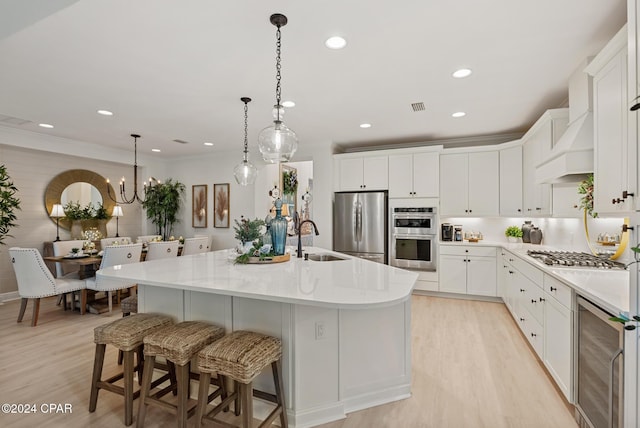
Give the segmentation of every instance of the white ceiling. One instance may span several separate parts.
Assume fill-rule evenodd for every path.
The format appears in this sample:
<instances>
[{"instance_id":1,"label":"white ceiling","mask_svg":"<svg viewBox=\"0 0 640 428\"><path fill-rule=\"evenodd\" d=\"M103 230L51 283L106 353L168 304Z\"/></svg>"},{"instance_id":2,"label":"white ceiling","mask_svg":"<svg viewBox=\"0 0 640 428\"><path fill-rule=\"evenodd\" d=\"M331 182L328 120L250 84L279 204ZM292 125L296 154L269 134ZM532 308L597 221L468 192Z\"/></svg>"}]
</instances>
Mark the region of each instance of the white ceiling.
<instances>
[{"instance_id":1,"label":"white ceiling","mask_svg":"<svg viewBox=\"0 0 640 428\"><path fill-rule=\"evenodd\" d=\"M250 0L236 1L192 0L0 0L0 121L2 115L31 121L17 128L130 150L132 133L143 134L137 149L145 154L159 147L158 159L238 149L239 156L243 140L243 96L254 98L249 107L249 138L253 160L257 158L257 134L270 123L275 96L275 28L268 20L273 12L285 13L290 21L282 30L283 100L295 100L296 107L288 110L284 121L298 134L300 145L335 144L350 148L524 132L545 110L566 104L568 76L582 60L597 53L627 20L625 0L451 1L399 0L394 2L374 0ZM324 47L324 39L339 34L348 40L347 48L335 52ZM453 79L450 73L464 66L475 72L467 79ZM411 103L423 101L427 110L413 113ZM114 111L114 117L96 115L98 108ZM450 115L461 110L468 114L457 120ZM55 125L48 131L36 125L43 122ZM363 121L374 125L369 129L358 128ZM216 143L213 148L202 146L205 141ZM187 145L175 143L174 139L189 141Z\"/></svg>"}]
</instances>

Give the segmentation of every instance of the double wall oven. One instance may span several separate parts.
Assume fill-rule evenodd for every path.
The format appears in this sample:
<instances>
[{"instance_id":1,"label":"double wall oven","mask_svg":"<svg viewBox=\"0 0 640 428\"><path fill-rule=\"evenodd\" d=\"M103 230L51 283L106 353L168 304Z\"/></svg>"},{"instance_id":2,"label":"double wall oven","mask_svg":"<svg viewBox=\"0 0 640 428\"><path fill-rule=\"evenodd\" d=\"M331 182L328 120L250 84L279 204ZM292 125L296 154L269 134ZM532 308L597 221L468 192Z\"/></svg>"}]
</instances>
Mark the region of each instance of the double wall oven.
<instances>
[{"instance_id":1,"label":"double wall oven","mask_svg":"<svg viewBox=\"0 0 640 428\"><path fill-rule=\"evenodd\" d=\"M397 207L393 209L392 220L390 265L402 268L430 271L436 271L437 220L435 208L429 207Z\"/></svg>"}]
</instances>

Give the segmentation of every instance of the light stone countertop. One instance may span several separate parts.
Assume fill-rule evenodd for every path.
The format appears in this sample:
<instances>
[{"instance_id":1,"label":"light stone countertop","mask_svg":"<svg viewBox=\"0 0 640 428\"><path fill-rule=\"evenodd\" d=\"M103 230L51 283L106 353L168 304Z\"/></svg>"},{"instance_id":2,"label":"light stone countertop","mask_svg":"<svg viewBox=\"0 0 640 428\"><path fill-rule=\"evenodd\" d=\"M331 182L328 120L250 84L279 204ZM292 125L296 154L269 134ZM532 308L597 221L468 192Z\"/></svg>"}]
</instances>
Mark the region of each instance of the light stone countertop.
<instances>
[{"instance_id":1,"label":"light stone countertop","mask_svg":"<svg viewBox=\"0 0 640 428\"><path fill-rule=\"evenodd\" d=\"M99 270L96 277L131 281L147 285L288 303L336 308L365 309L389 306L409 299L418 277L416 273L319 248L305 247L303 252L334 254L346 260L320 262L295 258L293 254L290 261L282 263L241 265L232 263L235 255L230 249L200 254L112 267Z\"/></svg>"},{"instance_id":2,"label":"light stone countertop","mask_svg":"<svg viewBox=\"0 0 640 428\"><path fill-rule=\"evenodd\" d=\"M566 284L574 289L576 293L586 298L606 310L616 315L621 312L629 312L629 293L630 279L628 270L620 270L585 268L576 268L549 266L527 255L527 250L558 250L558 248L542 245L527 244L521 243L515 244L496 241L483 241L475 243L463 242L439 242L440 245L497 247L506 249L523 260Z\"/></svg>"}]
</instances>

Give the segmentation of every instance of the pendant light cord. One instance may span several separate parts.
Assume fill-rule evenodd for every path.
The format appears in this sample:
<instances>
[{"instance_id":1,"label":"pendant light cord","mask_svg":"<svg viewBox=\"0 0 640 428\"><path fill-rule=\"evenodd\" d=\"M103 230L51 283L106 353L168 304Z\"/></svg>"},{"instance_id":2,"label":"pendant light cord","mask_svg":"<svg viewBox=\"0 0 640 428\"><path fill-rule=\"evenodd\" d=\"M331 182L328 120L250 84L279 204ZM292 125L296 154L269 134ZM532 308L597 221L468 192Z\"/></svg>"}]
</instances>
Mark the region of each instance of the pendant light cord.
<instances>
[{"instance_id":1,"label":"pendant light cord","mask_svg":"<svg viewBox=\"0 0 640 428\"><path fill-rule=\"evenodd\" d=\"M276 106L278 113L277 121L281 120L280 110L281 106L281 34L280 25L277 25L277 29L276 36L277 39L276 48Z\"/></svg>"},{"instance_id":2,"label":"pendant light cord","mask_svg":"<svg viewBox=\"0 0 640 428\"><path fill-rule=\"evenodd\" d=\"M246 163L248 160L248 101L245 100L244 103L245 104L244 109L244 162Z\"/></svg>"}]
</instances>

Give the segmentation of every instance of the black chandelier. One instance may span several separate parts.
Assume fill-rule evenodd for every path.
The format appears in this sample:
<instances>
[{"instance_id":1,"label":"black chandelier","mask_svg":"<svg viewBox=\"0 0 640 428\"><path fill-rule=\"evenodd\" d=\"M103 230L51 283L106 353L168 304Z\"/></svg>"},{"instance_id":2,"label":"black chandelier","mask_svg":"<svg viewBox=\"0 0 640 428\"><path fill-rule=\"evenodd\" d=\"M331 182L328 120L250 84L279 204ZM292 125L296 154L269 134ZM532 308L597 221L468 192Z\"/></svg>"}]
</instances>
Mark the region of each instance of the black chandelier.
<instances>
[{"instance_id":1,"label":"black chandelier","mask_svg":"<svg viewBox=\"0 0 640 428\"><path fill-rule=\"evenodd\" d=\"M136 201L140 203L144 203L145 199L140 197L137 191L138 172L137 169L137 139L142 137L137 134L130 134L134 139L134 171L133 194L130 199L126 196L125 179L123 175L119 183L119 188L120 200L116 199L115 195L112 195L111 190L110 181L107 177L107 193L110 199L117 204L131 204ZM146 197L147 188L151 188L153 186L161 183L160 181L150 176L148 185L145 180L143 183L143 191Z\"/></svg>"}]
</instances>

